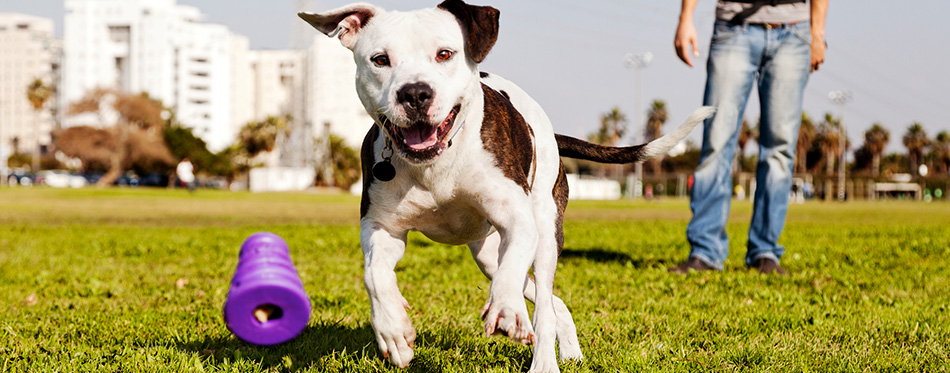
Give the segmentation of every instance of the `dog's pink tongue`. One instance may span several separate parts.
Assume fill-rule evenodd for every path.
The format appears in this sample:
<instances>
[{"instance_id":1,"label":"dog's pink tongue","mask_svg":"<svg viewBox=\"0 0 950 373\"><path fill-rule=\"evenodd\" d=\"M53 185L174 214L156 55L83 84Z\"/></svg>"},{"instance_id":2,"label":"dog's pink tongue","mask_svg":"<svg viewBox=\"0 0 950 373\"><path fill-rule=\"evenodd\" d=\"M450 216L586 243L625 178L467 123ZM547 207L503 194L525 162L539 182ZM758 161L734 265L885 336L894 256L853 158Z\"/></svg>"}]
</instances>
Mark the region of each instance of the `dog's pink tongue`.
<instances>
[{"instance_id":1,"label":"dog's pink tongue","mask_svg":"<svg viewBox=\"0 0 950 373\"><path fill-rule=\"evenodd\" d=\"M425 125L415 125L411 127L403 129L402 132L408 146L412 149L417 150L424 150L434 145L438 142L437 129L436 127Z\"/></svg>"}]
</instances>

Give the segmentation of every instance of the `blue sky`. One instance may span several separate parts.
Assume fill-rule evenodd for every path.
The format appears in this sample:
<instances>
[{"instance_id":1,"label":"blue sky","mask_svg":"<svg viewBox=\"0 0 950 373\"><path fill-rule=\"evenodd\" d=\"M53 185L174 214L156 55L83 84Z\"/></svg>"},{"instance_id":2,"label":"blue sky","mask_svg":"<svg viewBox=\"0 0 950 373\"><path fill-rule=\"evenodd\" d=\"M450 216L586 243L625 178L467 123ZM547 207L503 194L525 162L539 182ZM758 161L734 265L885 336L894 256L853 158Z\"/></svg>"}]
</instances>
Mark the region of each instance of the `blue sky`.
<instances>
[{"instance_id":1,"label":"blue sky","mask_svg":"<svg viewBox=\"0 0 950 373\"><path fill-rule=\"evenodd\" d=\"M701 104L705 73L702 63L691 69L677 59L672 46L680 2L673 0L532 0L506 1L480 0L478 4L494 6L502 11L500 40L481 68L501 75L521 85L543 105L558 132L581 137L597 128L599 115L617 105L633 120L636 107L635 73L623 65L624 54L650 52L656 57L643 74L644 108L652 99L664 99L670 112L670 123L676 124ZM900 138L912 122L920 122L932 138L938 131L950 131L950 69L950 29L946 28L950 0L919 0L903 2L876 0L830 0L827 33L828 46L826 64L810 78L805 97L805 112L818 119L828 112L839 115L839 109L828 101L828 93L833 90L851 91L854 100L844 108L844 120L853 144L863 143L863 132L877 121L892 132L888 151L904 151ZM206 15L205 21L227 25L232 31L249 37L253 49L285 49L292 43L294 28L300 21L295 17L297 0L179 0L180 4L198 6ZM53 18L60 33L62 29L63 0L0 0L0 12L17 12ZM716 0L700 0L695 21L700 35L701 61L706 59ZM386 9L407 10L436 5L439 1L401 0L370 1ZM310 0L311 11L323 11L350 3L342 0ZM758 116L757 101L753 95L746 115L754 123ZM690 137L698 144L700 130Z\"/></svg>"}]
</instances>

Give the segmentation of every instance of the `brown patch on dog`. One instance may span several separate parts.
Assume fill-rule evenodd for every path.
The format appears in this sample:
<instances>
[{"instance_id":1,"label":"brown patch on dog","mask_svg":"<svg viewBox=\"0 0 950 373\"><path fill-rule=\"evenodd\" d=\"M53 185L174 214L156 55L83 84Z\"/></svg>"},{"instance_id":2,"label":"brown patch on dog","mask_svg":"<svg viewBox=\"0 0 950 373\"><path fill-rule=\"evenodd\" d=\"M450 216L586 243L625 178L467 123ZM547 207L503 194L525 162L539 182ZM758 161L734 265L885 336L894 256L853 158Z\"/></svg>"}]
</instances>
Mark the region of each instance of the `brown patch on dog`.
<instances>
[{"instance_id":1,"label":"brown patch on dog","mask_svg":"<svg viewBox=\"0 0 950 373\"><path fill-rule=\"evenodd\" d=\"M499 23L500 11L490 6L475 6L467 4L459 0L447 0L437 6L454 15L458 20L465 36L466 48L466 53L475 63L481 63L486 57L496 42L499 30Z\"/></svg>"},{"instance_id":2,"label":"brown patch on dog","mask_svg":"<svg viewBox=\"0 0 950 373\"><path fill-rule=\"evenodd\" d=\"M533 132L521 115L504 96L482 83L482 88L484 95L484 116L481 129L481 137L484 149L494 156L496 167L502 170L505 176L523 188L526 194L530 191L531 185L529 178L534 162Z\"/></svg>"},{"instance_id":3,"label":"brown patch on dog","mask_svg":"<svg viewBox=\"0 0 950 373\"><path fill-rule=\"evenodd\" d=\"M374 144L380 134L380 129L374 123L364 138L361 148L361 163L363 183L360 212L361 212L361 218L367 214L370 204L369 188L370 188L375 179L372 172L373 167L375 164L375 149Z\"/></svg>"}]
</instances>

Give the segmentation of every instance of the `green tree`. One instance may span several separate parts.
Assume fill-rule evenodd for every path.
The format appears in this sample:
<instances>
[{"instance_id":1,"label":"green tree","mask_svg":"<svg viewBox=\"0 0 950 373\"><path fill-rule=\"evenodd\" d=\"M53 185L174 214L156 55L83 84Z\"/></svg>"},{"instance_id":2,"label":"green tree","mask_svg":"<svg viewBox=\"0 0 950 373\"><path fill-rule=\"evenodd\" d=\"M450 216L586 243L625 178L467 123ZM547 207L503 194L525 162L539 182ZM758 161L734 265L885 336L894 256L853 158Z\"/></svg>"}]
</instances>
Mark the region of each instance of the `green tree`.
<instances>
[{"instance_id":1,"label":"green tree","mask_svg":"<svg viewBox=\"0 0 950 373\"><path fill-rule=\"evenodd\" d=\"M809 152L812 147L817 135L816 129L814 123L808 115L803 111L800 125L799 134L796 145L796 153L795 172L800 173L804 173L808 171L808 156Z\"/></svg>"},{"instance_id":2,"label":"green tree","mask_svg":"<svg viewBox=\"0 0 950 373\"><path fill-rule=\"evenodd\" d=\"M356 182L361 178L361 169L360 156L356 150L347 146L343 138L333 134L329 134L330 155L328 161L330 164L333 180L326 180L326 175L319 173L317 175L316 185L325 186L334 186L342 189L347 190Z\"/></svg>"},{"instance_id":3,"label":"green tree","mask_svg":"<svg viewBox=\"0 0 950 373\"><path fill-rule=\"evenodd\" d=\"M865 133L864 149L870 154L872 158L871 166L870 166L872 176L877 177L879 174L881 166L881 158L889 141L889 131L884 128L880 123L874 123L872 127L867 131Z\"/></svg>"},{"instance_id":4,"label":"green tree","mask_svg":"<svg viewBox=\"0 0 950 373\"><path fill-rule=\"evenodd\" d=\"M645 142L652 141L662 136L662 127L668 119L668 113L665 102L661 100L654 100L651 105L648 111L646 121L646 126L644 130ZM650 171L654 174L660 174L662 158L658 157L645 162L649 167Z\"/></svg>"},{"instance_id":5,"label":"green tree","mask_svg":"<svg viewBox=\"0 0 950 373\"><path fill-rule=\"evenodd\" d=\"M919 163L923 158L926 147L930 145L930 140L927 135L921 124L917 122L913 122L908 128L903 137L903 143L907 149L908 153L907 154L910 170L911 173L916 173L919 167Z\"/></svg>"},{"instance_id":6,"label":"green tree","mask_svg":"<svg viewBox=\"0 0 950 373\"><path fill-rule=\"evenodd\" d=\"M830 113L826 113L824 120L820 123L816 140L822 155L822 163L825 167L825 175L834 175L835 165L839 159L842 151L840 144L841 136L841 126L840 119L833 117Z\"/></svg>"},{"instance_id":7,"label":"green tree","mask_svg":"<svg viewBox=\"0 0 950 373\"><path fill-rule=\"evenodd\" d=\"M613 146L617 144L621 138L625 135L628 124L627 117L617 106L600 116L600 125L597 131L588 136L588 140L597 144L609 146Z\"/></svg>"},{"instance_id":8,"label":"green tree","mask_svg":"<svg viewBox=\"0 0 950 373\"><path fill-rule=\"evenodd\" d=\"M743 171L743 166L741 160L743 160L746 152L746 147L753 141L757 141L758 135L758 126L754 127L750 127L748 120L743 119L740 126L739 132L738 143L737 142L738 147L733 160L733 173Z\"/></svg>"},{"instance_id":9,"label":"green tree","mask_svg":"<svg viewBox=\"0 0 950 373\"><path fill-rule=\"evenodd\" d=\"M33 129L35 144L32 144L32 154L31 167L34 172L38 171L40 167L40 114L47 101L52 97L53 89L44 83L41 78L37 78L27 86L27 97L34 110L34 118Z\"/></svg>"},{"instance_id":10,"label":"green tree","mask_svg":"<svg viewBox=\"0 0 950 373\"><path fill-rule=\"evenodd\" d=\"M601 115L600 120L600 125L597 131L588 135L588 140L593 143L608 146L616 146L626 133L628 125L627 116L618 107L614 107L609 111ZM578 165L585 168L588 167L598 172L602 176L607 173L607 166L587 161L579 161ZM622 165L616 165L615 168L618 175L622 173Z\"/></svg>"},{"instance_id":11,"label":"green tree","mask_svg":"<svg viewBox=\"0 0 950 373\"><path fill-rule=\"evenodd\" d=\"M271 152L276 148L278 136L281 132L288 129L288 124L293 119L288 115L282 116L272 116L262 121L249 122L239 131L236 142L231 148L219 153L218 157L226 157L230 159L229 178L234 178L238 175L247 173L253 167L254 159L261 154Z\"/></svg>"},{"instance_id":12,"label":"green tree","mask_svg":"<svg viewBox=\"0 0 950 373\"><path fill-rule=\"evenodd\" d=\"M168 167L175 162L162 137L162 129L165 122L161 117L165 109L159 101L151 99L145 94L125 94L110 90L97 89L90 92L80 100L70 105L69 115L94 114L105 128L75 127L61 131L57 134L56 147L65 154L83 160L85 168L87 162L108 162L107 171L97 183L99 187L111 185L127 170L134 165L146 168L161 166ZM111 109L119 115L115 123L104 123L104 111Z\"/></svg>"},{"instance_id":13,"label":"green tree","mask_svg":"<svg viewBox=\"0 0 950 373\"><path fill-rule=\"evenodd\" d=\"M937 134L933 143L933 149L936 154L936 159L942 170L947 176L950 176L950 134L946 131L942 131Z\"/></svg>"},{"instance_id":14,"label":"green tree","mask_svg":"<svg viewBox=\"0 0 950 373\"><path fill-rule=\"evenodd\" d=\"M262 121L251 122L242 127L238 135L238 143L251 159L262 153L273 151L276 145L278 134L286 128L288 123L292 119L288 116L272 116Z\"/></svg>"},{"instance_id":15,"label":"green tree","mask_svg":"<svg viewBox=\"0 0 950 373\"><path fill-rule=\"evenodd\" d=\"M654 100L648 110L646 121L645 134L645 143L656 139L662 136L662 127L668 119L668 113L665 102L661 100Z\"/></svg>"}]
</instances>

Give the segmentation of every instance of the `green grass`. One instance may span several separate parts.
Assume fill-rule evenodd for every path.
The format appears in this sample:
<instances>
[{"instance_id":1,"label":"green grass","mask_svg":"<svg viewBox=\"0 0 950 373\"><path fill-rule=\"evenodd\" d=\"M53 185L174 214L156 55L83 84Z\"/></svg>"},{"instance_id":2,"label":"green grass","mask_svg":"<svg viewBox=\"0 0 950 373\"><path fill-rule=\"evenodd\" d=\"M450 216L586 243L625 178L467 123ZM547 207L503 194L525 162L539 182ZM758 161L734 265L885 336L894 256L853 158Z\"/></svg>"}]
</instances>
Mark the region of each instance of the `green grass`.
<instances>
[{"instance_id":1,"label":"green grass","mask_svg":"<svg viewBox=\"0 0 950 373\"><path fill-rule=\"evenodd\" d=\"M242 372L345 372L398 371L379 357L369 322L369 307L363 287L358 232L359 198L333 194L255 194L202 191L190 196L185 191L109 189L60 190L36 188L28 190L0 189L0 312L0 372L177 372L181 371ZM556 291L572 309L586 361L562 366L564 372L711 371L835 372L842 371L947 371L950 362L950 206L945 203L814 203L792 206L782 243L789 249L782 263L791 273L788 277L763 276L744 268L742 261L750 204L734 202L730 231L732 252L724 272L669 275L665 269L685 259L688 247L683 233L690 214L686 201L666 200L659 202L571 202L565 224L566 246L560 261ZM466 248L436 244L419 235L410 235L410 248L396 269L402 291L412 305L411 318L417 330L416 355L407 372L518 372L527 370L532 352L503 338L484 338L479 314L490 285L475 266ZM238 341L225 327L221 314L241 242L253 232L270 230L286 238L314 309L308 328L295 340L276 347L258 347Z\"/></svg>"}]
</instances>

